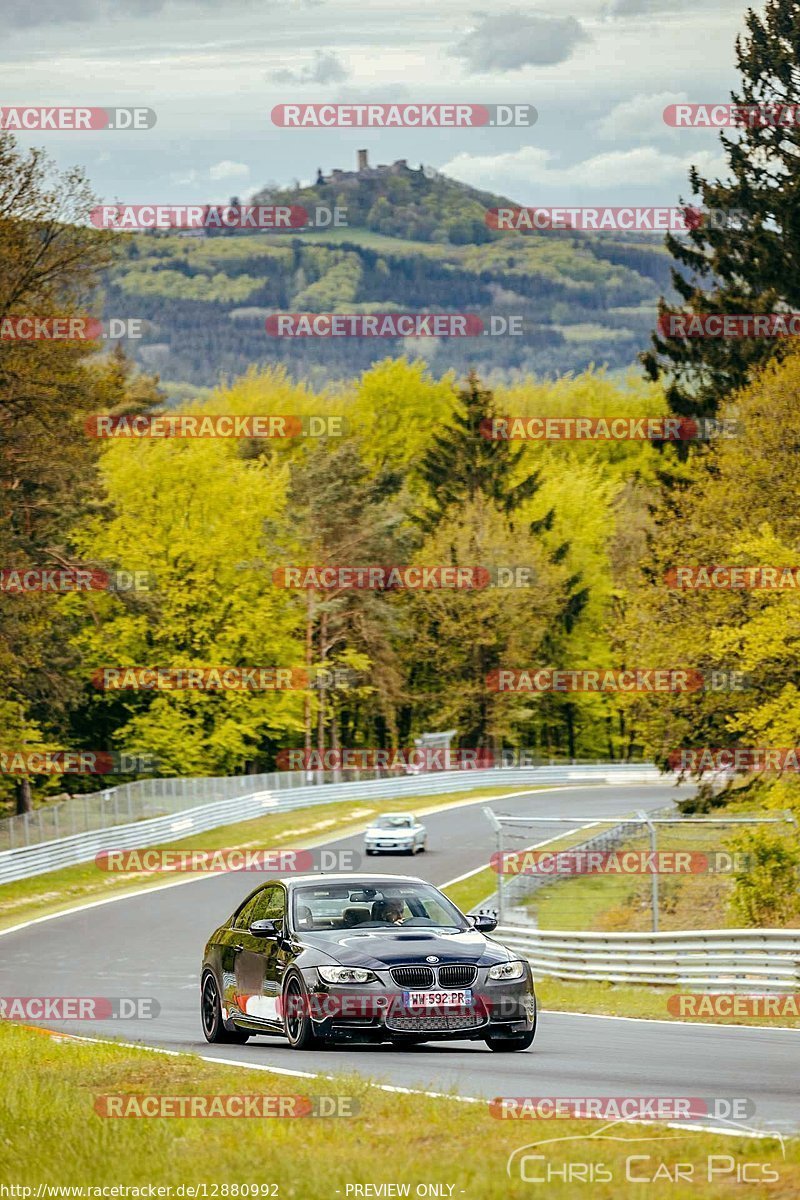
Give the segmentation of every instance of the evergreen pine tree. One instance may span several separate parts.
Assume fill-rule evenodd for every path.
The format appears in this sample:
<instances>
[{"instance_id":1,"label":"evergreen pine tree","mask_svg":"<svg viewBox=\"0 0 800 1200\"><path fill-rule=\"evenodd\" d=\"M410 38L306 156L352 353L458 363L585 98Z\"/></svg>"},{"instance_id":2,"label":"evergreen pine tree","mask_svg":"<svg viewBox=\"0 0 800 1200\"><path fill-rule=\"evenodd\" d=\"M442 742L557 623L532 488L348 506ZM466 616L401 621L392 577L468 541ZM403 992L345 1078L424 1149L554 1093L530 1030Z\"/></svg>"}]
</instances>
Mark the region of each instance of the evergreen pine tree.
<instances>
[{"instance_id":1,"label":"evergreen pine tree","mask_svg":"<svg viewBox=\"0 0 800 1200\"><path fill-rule=\"evenodd\" d=\"M491 440L481 434L482 424L496 415L493 393L482 387L476 373L471 371L466 385L458 393L458 404L449 427L434 437L432 445L422 459L419 472L428 489L431 503L416 519L426 532L435 528L447 513L475 500L479 494L494 502L502 512L510 514L524 501L535 494L539 486L539 472L533 472L518 482L513 482L524 448L504 440Z\"/></svg>"},{"instance_id":2,"label":"evergreen pine tree","mask_svg":"<svg viewBox=\"0 0 800 1200\"><path fill-rule=\"evenodd\" d=\"M800 3L796 0L767 0L762 16L749 9L746 15L747 34L736 41L736 59L742 78L740 92L731 94L735 106L762 107L771 114L759 120L744 120L737 133L720 136L730 169L730 182L704 180L694 167L690 173L691 188L706 210L739 215L700 224L681 239L668 235L667 248L683 270L673 269L672 278L683 308L672 308L662 299L659 308L662 319L678 313L766 313L800 307L800 177L797 167L800 150L800 124L791 122L800 82ZM650 379L663 378L672 410L680 414L714 415L722 396L743 386L765 360L785 353L789 339L766 337L743 339L668 336L658 331L642 360ZM775 113L775 105L783 108L785 124Z\"/></svg>"}]
</instances>

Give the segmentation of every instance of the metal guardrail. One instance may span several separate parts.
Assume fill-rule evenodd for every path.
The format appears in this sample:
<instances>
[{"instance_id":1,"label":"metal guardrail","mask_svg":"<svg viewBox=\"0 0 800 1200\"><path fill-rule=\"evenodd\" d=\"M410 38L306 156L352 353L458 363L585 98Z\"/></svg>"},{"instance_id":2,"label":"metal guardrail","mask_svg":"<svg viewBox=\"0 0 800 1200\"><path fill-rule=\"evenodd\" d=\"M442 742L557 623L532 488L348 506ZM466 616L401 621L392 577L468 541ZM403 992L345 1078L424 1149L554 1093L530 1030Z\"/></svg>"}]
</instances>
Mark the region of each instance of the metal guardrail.
<instances>
[{"instance_id":1,"label":"metal guardrail","mask_svg":"<svg viewBox=\"0 0 800 1200\"><path fill-rule=\"evenodd\" d=\"M372 769L361 771L288 771L239 776L207 777L172 777L137 780L90 794L74 796L60 802L43 805L29 813L0 818L0 852L51 840L55 840L192 809L200 805L266 791L282 791L324 786L341 782L350 783L392 780L402 782L415 777ZM523 768L570 770L584 767L605 769L609 764L576 762L529 762ZM615 769L637 769L637 764L616 764ZM513 770L518 768L501 766L494 770ZM445 773L428 771L425 777Z\"/></svg>"},{"instance_id":2,"label":"metal guardrail","mask_svg":"<svg viewBox=\"0 0 800 1200\"><path fill-rule=\"evenodd\" d=\"M773 992L800 990L800 930L729 929L655 933L591 933L532 929L524 926L499 925L494 936L529 960L535 975L562 979L692 986L726 991Z\"/></svg>"},{"instance_id":3,"label":"metal guardrail","mask_svg":"<svg viewBox=\"0 0 800 1200\"><path fill-rule=\"evenodd\" d=\"M407 777L317 785L304 784L296 773L280 773L294 778L294 785L281 789L252 787L257 777L237 777L227 781L231 786L248 782L249 790L188 807L182 804L173 811L149 818L119 823L0 851L0 884L92 860L100 851L146 847L184 838L210 829L251 819L268 812L286 812L316 804L435 794L493 786L513 788L517 786L578 783L620 783L657 782L663 778L655 767L645 764L594 764L429 772ZM197 784L196 801L209 793L203 785L213 781L201 779L145 782Z\"/></svg>"}]
</instances>

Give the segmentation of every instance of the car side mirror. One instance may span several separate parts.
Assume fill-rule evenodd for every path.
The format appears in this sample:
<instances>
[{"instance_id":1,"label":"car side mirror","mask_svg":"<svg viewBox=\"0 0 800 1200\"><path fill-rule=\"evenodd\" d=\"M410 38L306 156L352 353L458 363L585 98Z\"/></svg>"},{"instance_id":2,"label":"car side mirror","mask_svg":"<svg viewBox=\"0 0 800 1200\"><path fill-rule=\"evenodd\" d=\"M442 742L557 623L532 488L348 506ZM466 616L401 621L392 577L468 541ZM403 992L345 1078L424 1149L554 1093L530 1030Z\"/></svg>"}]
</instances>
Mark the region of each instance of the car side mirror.
<instances>
[{"instance_id":1,"label":"car side mirror","mask_svg":"<svg viewBox=\"0 0 800 1200\"><path fill-rule=\"evenodd\" d=\"M275 921L271 919L254 920L249 927L249 931L252 936L259 938L276 938L280 936L280 932Z\"/></svg>"},{"instance_id":2,"label":"car side mirror","mask_svg":"<svg viewBox=\"0 0 800 1200\"><path fill-rule=\"evenodd\" d=\"M496 928L498 923L496 917L486 914L472 915L468 918L477 932L488 933L492 931Z\"/></svg>"}]
</instances>

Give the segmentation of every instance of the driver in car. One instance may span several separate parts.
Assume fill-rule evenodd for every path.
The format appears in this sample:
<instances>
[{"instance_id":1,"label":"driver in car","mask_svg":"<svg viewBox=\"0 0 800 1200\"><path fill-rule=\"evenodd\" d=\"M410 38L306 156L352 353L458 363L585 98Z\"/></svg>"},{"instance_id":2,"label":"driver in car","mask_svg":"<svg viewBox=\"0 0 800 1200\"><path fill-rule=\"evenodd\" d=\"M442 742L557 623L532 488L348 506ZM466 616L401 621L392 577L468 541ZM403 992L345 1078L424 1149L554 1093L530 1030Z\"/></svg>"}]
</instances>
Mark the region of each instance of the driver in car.
<instances>
[{"instance_id":1,"label":"driver in car","mask_svg":"<svg viewBox=\"0 0 800 1200\"><path fill-rule=\"evenodd\" d=\"M376 903L373 919L379 921L384 921L392 924L399 925L403 923L403 902L398 899L387 899Z\"/></svg>"}]
</instances>

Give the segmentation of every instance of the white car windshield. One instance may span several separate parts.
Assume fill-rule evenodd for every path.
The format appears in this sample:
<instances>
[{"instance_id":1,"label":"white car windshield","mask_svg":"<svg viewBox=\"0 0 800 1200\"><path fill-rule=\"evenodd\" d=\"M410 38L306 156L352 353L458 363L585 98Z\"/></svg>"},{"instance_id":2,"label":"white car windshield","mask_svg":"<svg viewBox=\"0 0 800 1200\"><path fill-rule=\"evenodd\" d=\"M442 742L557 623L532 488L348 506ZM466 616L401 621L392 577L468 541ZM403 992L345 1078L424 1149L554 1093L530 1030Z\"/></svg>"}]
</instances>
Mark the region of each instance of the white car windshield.
<instances>
[{"instance_id":1,"label":"white car windshield","mask_svg":"<svg viewBox=\"0 0 800 1200\"><path fill-rule=\"evenodd\" d=\"M396 816L385 816L379 818L373 823L372 828L387 830L409 828L413 828L415 821L414 817Z\"/></svg>"},{"instance_id":2,"label":"white car windshield","mask_svg":"<svg viewBox=\"0 0 800 1200\"><path fill-rule=\"evenodd\" d=\"M421 883L399 883L357 886L333 883L303 886L295 889L293 899L293 923L297 931L340 931L354 928L375 929L435 927L455 932L469 929L470 925L458 910L434 886Z\"/></svg>"}]
</instances>

